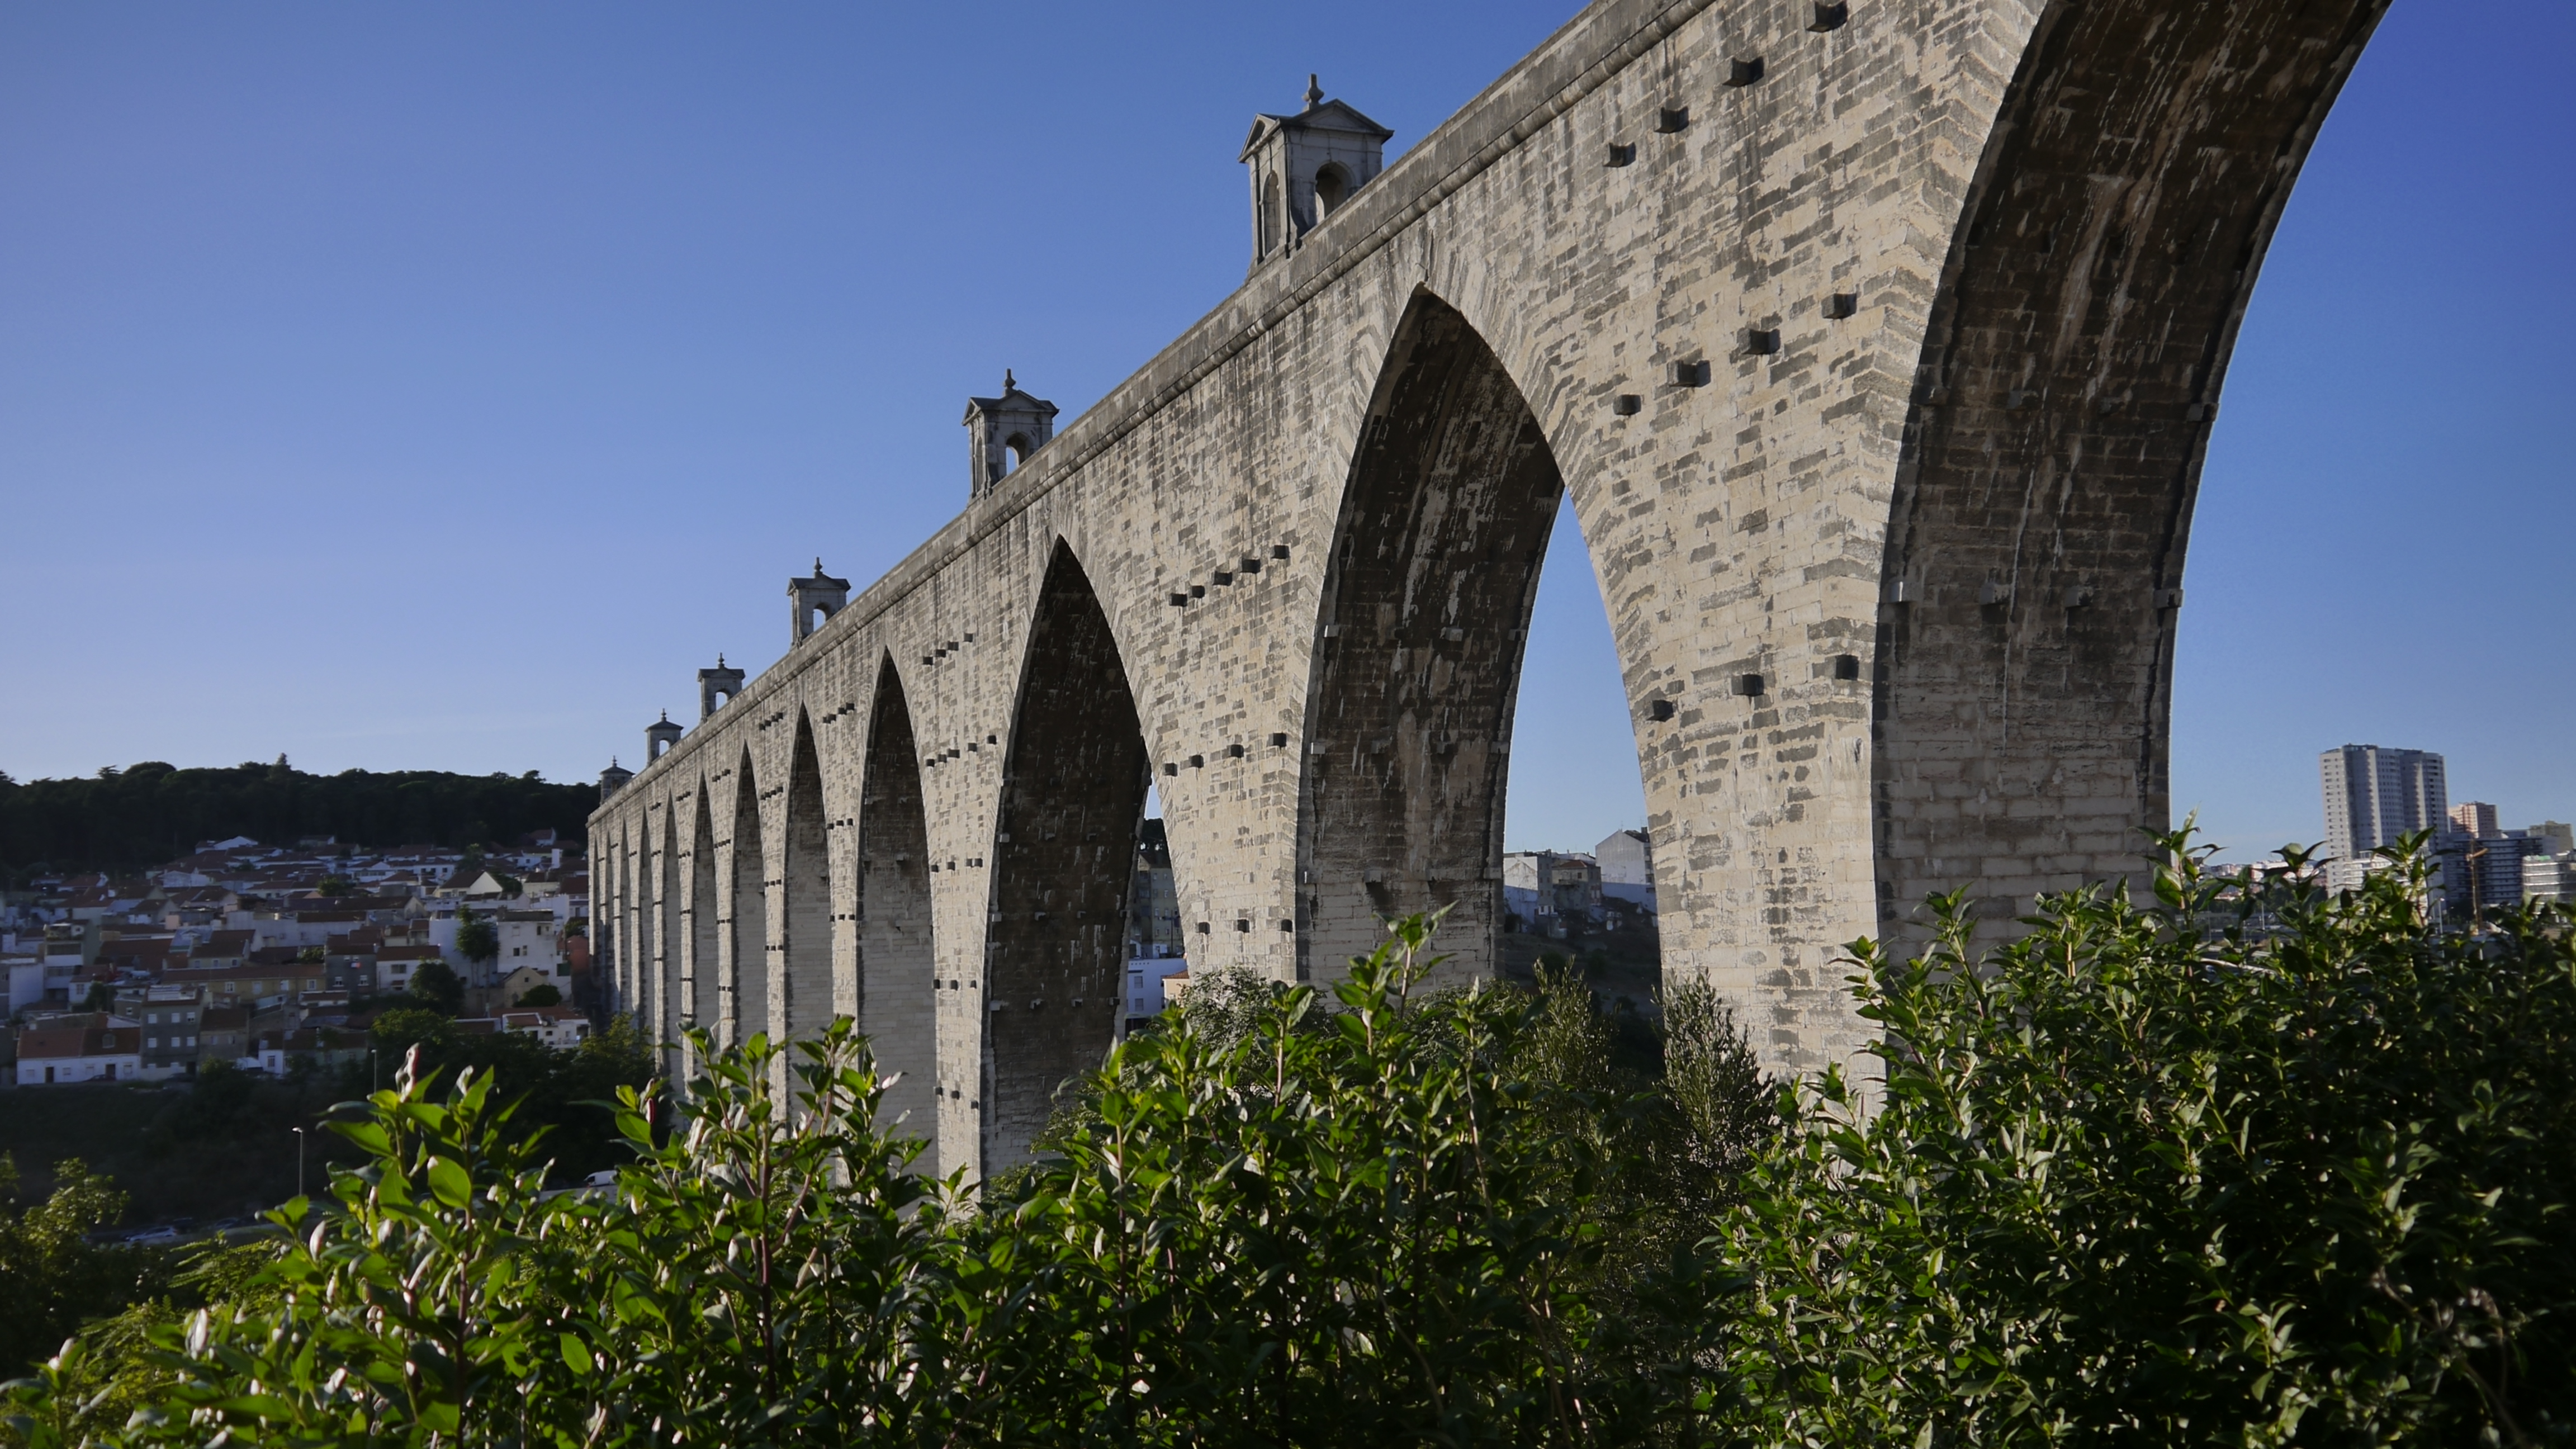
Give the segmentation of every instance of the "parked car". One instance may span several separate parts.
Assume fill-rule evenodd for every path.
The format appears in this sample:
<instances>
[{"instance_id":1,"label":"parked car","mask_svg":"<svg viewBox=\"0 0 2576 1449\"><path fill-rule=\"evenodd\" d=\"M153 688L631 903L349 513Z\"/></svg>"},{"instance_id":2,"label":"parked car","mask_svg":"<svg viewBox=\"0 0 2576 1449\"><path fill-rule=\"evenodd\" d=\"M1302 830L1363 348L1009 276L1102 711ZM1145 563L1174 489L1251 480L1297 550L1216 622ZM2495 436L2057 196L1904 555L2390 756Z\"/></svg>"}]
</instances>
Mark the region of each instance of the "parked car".
<instances>
[{"instance_id":1,"label":"parked car","mask_svg":"<svg viewBox=\"0 0 2576 1449\"><path fill-rule=\"evenodd\" d=\"M174 1226L162 1225L131 1234L124 1241L129 1246L175 1243L180 1239L180 1233Z\"/></svg>"}]
</instances>

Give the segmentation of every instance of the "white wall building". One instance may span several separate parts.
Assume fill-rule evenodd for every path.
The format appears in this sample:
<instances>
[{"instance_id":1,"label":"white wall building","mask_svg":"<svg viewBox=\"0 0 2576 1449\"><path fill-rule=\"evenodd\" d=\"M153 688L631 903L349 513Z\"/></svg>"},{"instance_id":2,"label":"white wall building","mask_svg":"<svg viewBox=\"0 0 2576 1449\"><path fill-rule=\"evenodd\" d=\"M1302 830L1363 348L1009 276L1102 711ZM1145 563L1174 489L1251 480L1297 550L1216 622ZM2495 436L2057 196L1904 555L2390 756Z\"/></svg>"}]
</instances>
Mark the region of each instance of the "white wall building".
<instances>
[{"instance_id":1,"label":"white wall building","mask_svg":"<svg viewBox=\"0 0 2576 1449\"><path fill-rule=\"evenodd\" d=\"M446 962L472 985L489 985L523 966L535 966L551 975L560 985L570 980L561 963L561 921L551 910L510 908L498 909L474 908L477 916L492 923L498 939L497 955L488 962L468 962L457 948L456 937L462 922L457 910L443 906L430 916L430 942L440 950Z\"/></svg>"},{"instance_id":2,"label":"white wall building","mask_svg":"<svg viewBox=\"0 0 2576 1449\"><path fill-rule=\"evenodd\" d=\"M1652 842L1643 830L1629 829L1615 832L1597 844L1594 855L1599 867L1602 892L1605 898L1643 907L1649 911L1656 910Z\"/></svg>"}]
</instances>

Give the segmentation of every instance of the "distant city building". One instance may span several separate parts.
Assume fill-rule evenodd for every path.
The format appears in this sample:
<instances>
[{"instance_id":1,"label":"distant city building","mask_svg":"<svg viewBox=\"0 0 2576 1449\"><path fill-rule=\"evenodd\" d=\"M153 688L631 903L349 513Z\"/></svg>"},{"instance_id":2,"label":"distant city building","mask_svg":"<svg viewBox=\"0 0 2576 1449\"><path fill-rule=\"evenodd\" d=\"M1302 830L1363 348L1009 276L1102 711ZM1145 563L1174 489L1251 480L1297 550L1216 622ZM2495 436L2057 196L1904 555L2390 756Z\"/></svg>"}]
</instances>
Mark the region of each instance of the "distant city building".
<instances>
[{"instance_id":1,"label":"distant city building","mask_svg":"<svg viewBox=\"0 0 2576 1449\"><path fill-rule=\"evenodd\" d=\"M1185 941L1164 822L1156 817L1143 821L1130 893L1125 1023L1131 1029L1160 1014L1178 995L1177 989L1167 994L1167 985L1186 978Z\"/></svg>"},{"instance_id":2,"label":"distant city building","mask_svg":"<svg viewBox=\"0 0 2576 1449\"><path fill-rule=\"evenodd\" d=\"M2522 858L2523 882L2522 893L2529 900L2576 905L2576 852L2556 852L2527 855Z\"/></svg>"},{"instance_id":3,"label":"distant city building","mask_svg":"<svg viewBox=\"0 0 2576 1449\"><path fill-rule=\"evenodd\" d=\"M1599 869L1602 891L1605 897L1652 910L1657 909L1651 840L1643 830L1629 829L1615 832L1598 843L1594 853Z\"/></svg>"},{"instance_id":4,"label":"distant city building","mask_svg":"<svg viewBox=\"0 0 2576 1449\"><path fill-rule=\"evenodd\" d=\"M200 842L190 854L130 878L38 874L0 898L0 971L18 1052L14 1067L0 1053L0 1072L30 1086L183 1079L217 1063L271 1073L363 1058L374 1015L397 1006L422 962L458 959L451 948L462 911L470 907L495 925L498 954L474 966L468 1004L491 1013L488 1029L526 1033L562 1050L579 1044L591 1023L577 1008L514 1009L540 983L574 997L585 955L588 881L579 859L553 831L541 831L480 852L428 844L373 850L314 835L285 850L242 838Z\"/></svg>"},{"instance_id":5,"label":"distant city building","mask_svg":"<svg viewBox=\"0 0 2576 1449\"><path fill-rule=\"evenodd\" d=\"M1601 866L1591 855L1542 851L1508 853L1503 860L1506 909L1531 927L1561 932L1561 924L1569 919L1598 920L1601 914L1604 898Z\"/></svg>"},{"instance_id":6,"label":"distant city building","mask_svg":"<svg viewBox=\"0 0 2576 1449\"><path fill-rule=\"evenodd\" d=\"M2478 840L2464 852L2470 863L2470 874L2478 906L2486 912L2519 905L2526 893L2526 866L2532 858L2547 859L2541 841L2513 832Z\"/></svg>"},{"instance_id":7,"label":"distant city building","mask_svg":"<svg viewBox=\"0 0 2576 1449\"><path fill-rule=\"evenodd\" d=\"M2321 765L2330 885L2339 890L2358 888L2372 865L2372 852L2411 832L2437 830L2450 823L2443 756L2431 752L2366 745L2348 745L2322 753Z\"/></svg>"},{"instance_id":8,"label":"distant city building","mask_svg":"<svg viewBox=\"0 0 2576 1449\"><path fill-rule=\"evenodd\" d=\"M2534 886L2546 883L2551 891L2542 898L2557 899L2552 858L2576 848L2567 824L2549 821L2528 828L2508 830L2501 827L2496 806L2483 802L2464 802L2449 811L2455 837L2442 843L2446 854L2456 853L2463 863L2466 889L2478 913L2511 908L2530 896L2543 894Z\"/></svg>"}]
</instances>

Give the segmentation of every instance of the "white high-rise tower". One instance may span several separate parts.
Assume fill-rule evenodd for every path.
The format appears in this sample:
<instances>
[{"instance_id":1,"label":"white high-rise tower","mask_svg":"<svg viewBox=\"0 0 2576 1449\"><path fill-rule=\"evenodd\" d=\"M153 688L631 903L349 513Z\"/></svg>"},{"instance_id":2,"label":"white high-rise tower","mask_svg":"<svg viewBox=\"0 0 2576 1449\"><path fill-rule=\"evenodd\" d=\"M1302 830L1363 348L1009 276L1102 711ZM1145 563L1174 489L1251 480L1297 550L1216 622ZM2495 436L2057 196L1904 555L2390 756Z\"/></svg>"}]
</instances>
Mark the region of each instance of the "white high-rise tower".
<instances>
[{"instance_id":1,"label":"white high-rise tower","mask_svg":"<svg viewBox=\"0 0 2576 1449\"><path fill-rule=\"evenodd\" d=\"M2432 752L2365 745L2348 745L2322 753L2321 764L2330 883L2339 890L2359 887L2374 849L2391 844L2410 831L2443 829L2449 824L2444 758Z\"/></svg>"}]
</instances>

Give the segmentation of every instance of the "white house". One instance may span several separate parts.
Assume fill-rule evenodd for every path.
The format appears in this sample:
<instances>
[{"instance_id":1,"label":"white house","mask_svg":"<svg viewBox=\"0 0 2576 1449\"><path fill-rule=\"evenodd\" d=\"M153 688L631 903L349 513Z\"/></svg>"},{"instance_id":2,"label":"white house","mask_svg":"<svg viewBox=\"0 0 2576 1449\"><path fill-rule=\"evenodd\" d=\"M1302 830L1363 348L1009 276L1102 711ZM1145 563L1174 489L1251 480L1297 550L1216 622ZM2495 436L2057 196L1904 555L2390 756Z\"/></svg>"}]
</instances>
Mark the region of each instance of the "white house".
<instances>
[{"instance_id":1,"label":"white house","mask_svg":"<svg viewBox=\"0 0 2576 1449\"><path fill-rule=\"evenodd\" d=\"M464 1034L495 1034L512 1033L532 1036L554 1050L576 1049L590 1034L590 1021L578 1007L558 1006L507 1010L494 1017L458 1019L457 1027Z\"/></svg>"},{"instance_id":2,"label":"white house","mask_svg":"<svg viewBox=\"0 0 2576 1449\"><path fill-rule=\"evenodd\" d=\"M95 1081L137 1080L142 1074L142 1033L138 1023L112 1016L86 1016L27 1028L18 1033L17 1081L20 1086L55 1085Z\"/></svg>"},{"instance_id":3,"label":"white house","mask_svg":"<svg viewBox=\"0 0 2576 1449\"><path fill-rule=\"evenodd\" d=\"M430 941L440 949L448 963L475 985L488 985L522 967L535 965L562 985L569 981L560 960L560 924L553 911L537 909L478 910L475 914L493 925L497 939L497 955L489 962L468 963L455 946L461 918L455 910L441 906L430 919Z\"/></svg>"},{"instance_id":4,"label":"white house","mask_svg":"<svg viewBox=\"0 0 2576 1449\"><path fill-rule=\"evenodd\" d=\"M1180 955L1141 954L1128 960L1126 991L1127 1002L1126 1017L1131 1022L1153 1017L1162 1012L1168 1003L1166 987L1170 978L1187 972L1188 961ZM1148 951L1160 951L1161 947L1150 947Z\"/></svg>"}]
</instances>

